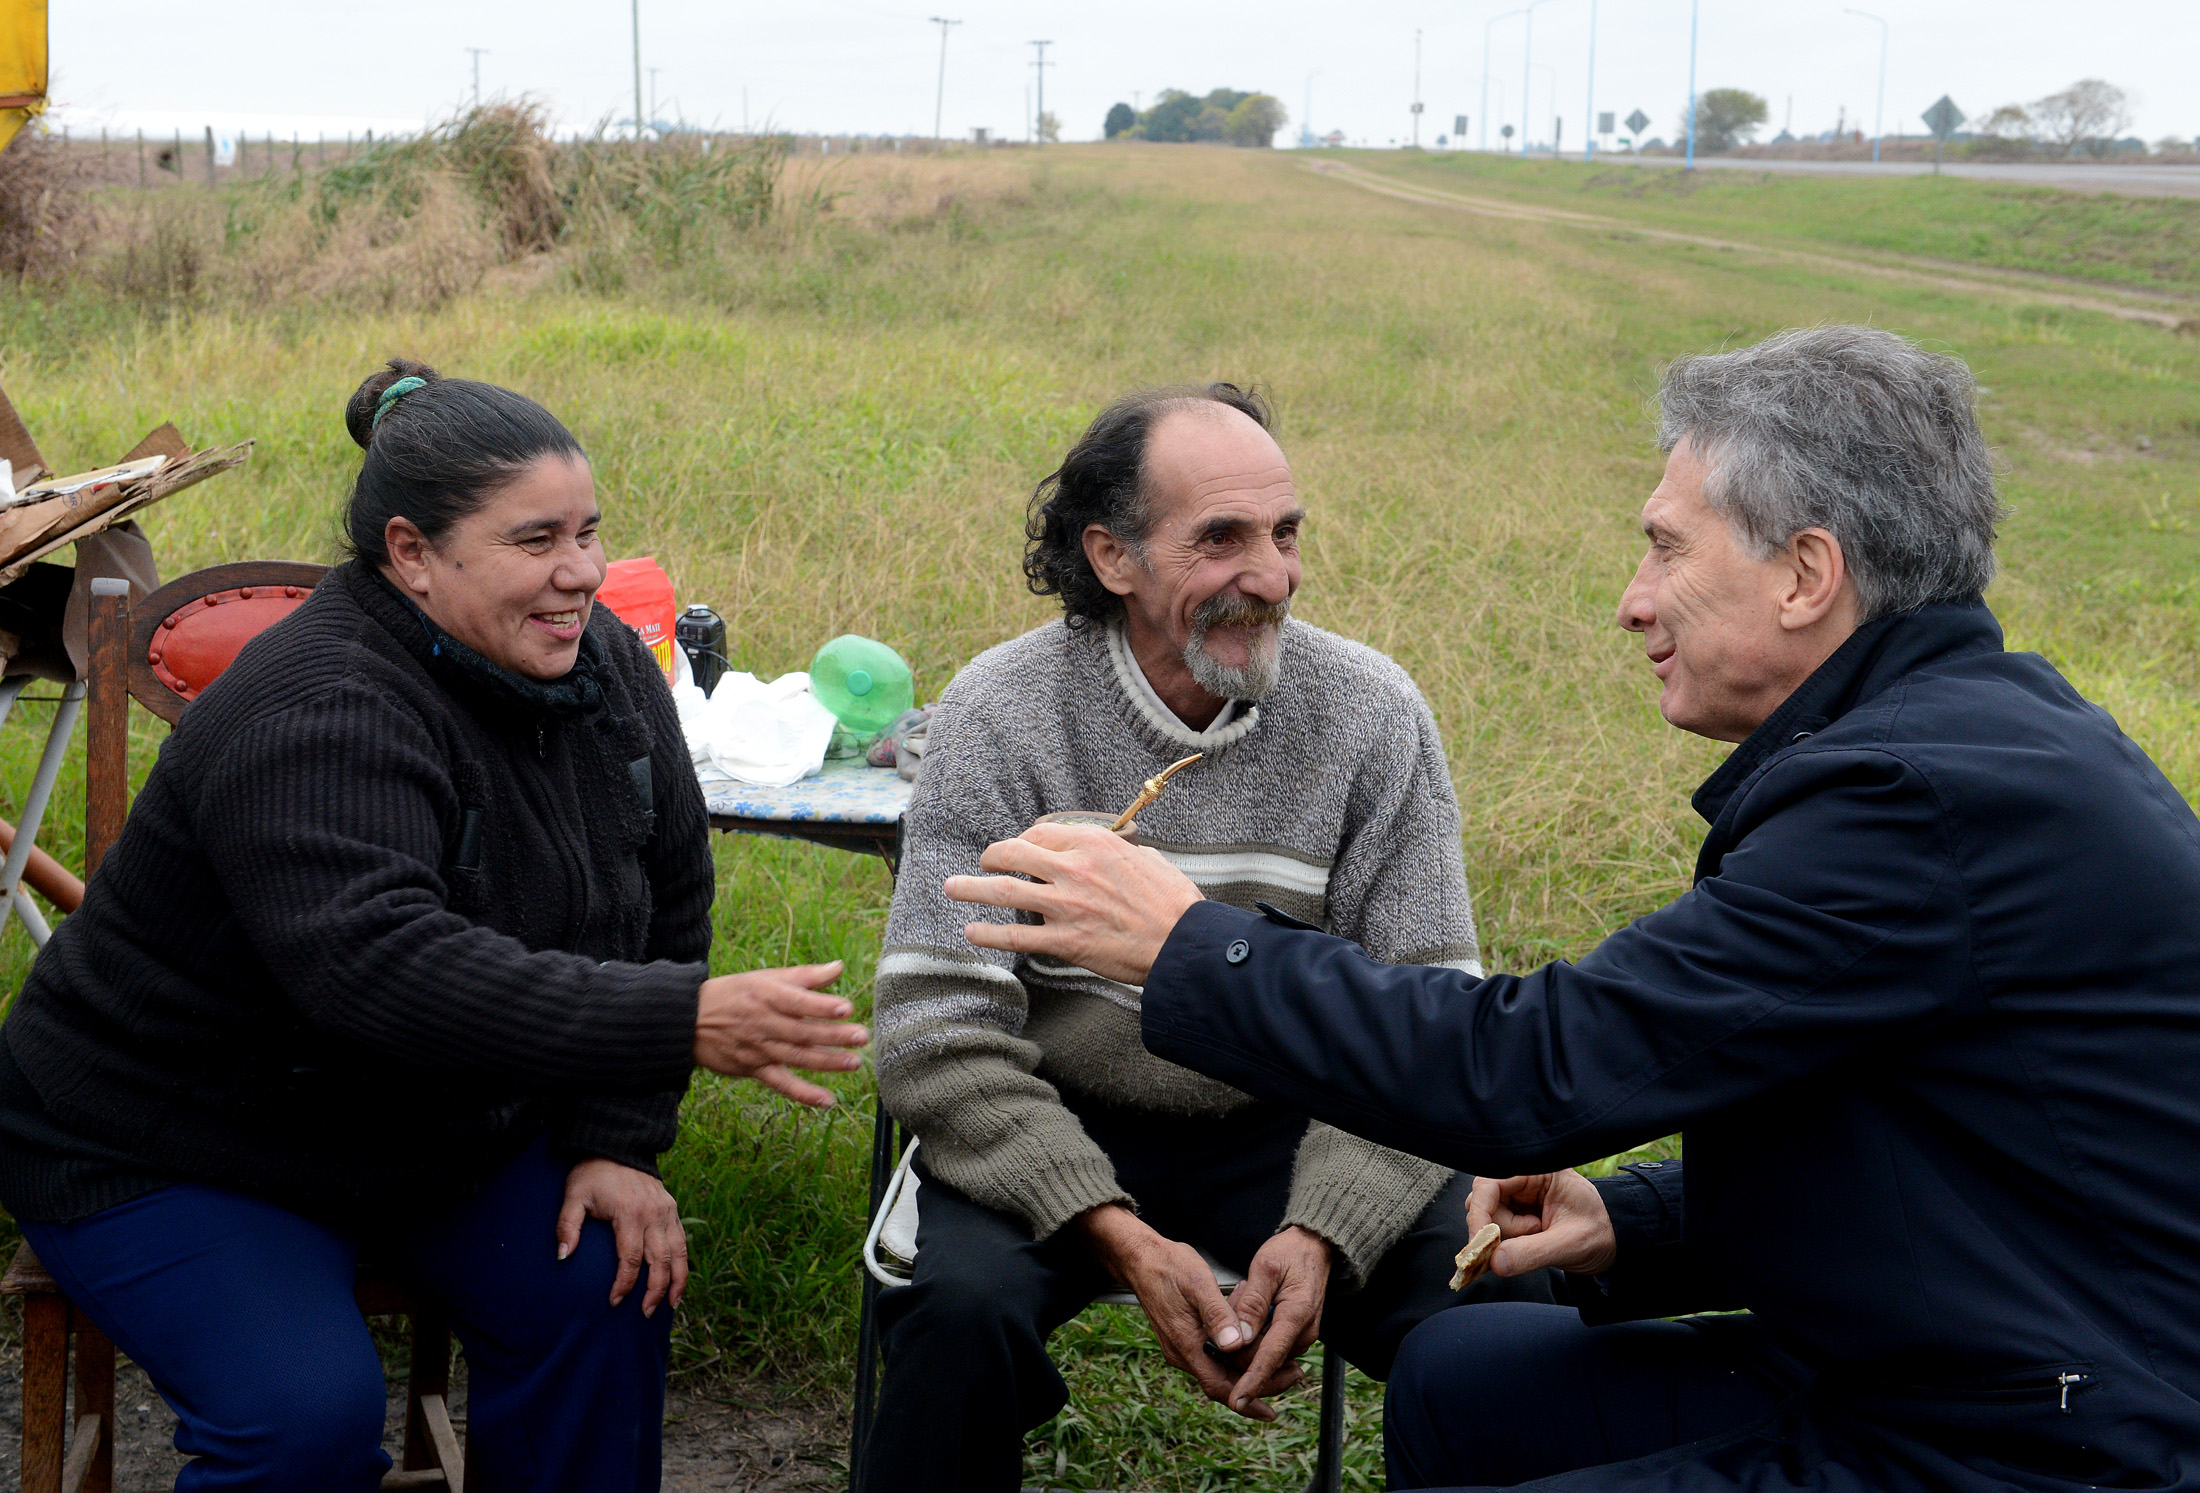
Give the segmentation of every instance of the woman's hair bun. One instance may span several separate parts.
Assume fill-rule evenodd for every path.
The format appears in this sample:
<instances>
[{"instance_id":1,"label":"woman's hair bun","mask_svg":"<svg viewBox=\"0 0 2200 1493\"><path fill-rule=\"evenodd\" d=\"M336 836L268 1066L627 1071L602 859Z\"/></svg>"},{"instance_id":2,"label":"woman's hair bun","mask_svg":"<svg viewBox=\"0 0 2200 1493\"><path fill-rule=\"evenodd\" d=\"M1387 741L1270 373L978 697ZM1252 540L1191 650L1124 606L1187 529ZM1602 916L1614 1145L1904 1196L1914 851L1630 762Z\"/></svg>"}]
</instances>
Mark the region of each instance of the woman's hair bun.
<instances>
[{"instance_id":1,"label":"woman's hair bun","mask_svg":"<svg viewBox=\"0 0 2200 1493\"><path fill-rule=\"evenodd\" d=\"M363 449L368 447L373 437L376 408L383 393L401 378L416 376L433 383L441 377L430 365L404 358L391 358L385 368L370 375L358 387L345 406L345 424L352 438Z\"/></svg>"}]
</instances>

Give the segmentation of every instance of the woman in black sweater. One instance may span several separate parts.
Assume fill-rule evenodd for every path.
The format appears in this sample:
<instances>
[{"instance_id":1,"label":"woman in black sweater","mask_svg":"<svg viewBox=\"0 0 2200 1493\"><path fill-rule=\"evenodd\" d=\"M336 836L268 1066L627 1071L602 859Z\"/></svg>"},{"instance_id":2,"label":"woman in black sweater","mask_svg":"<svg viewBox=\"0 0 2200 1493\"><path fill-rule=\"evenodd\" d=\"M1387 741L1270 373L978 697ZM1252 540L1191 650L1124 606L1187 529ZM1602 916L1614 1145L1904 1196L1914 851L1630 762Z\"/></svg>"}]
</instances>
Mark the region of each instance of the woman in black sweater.
<instances>
[{"instance_id":1,"label":"woman in black sweater","mask_svg":"<svg viewBox=\"0 0 2200 1493\"><path fill-rule=\"evenodd\" d=\"M405 1273L449 1308L469 1361L472 1447L496 1489L655 1489L668 1325L688 1268L677 1208L656 1174L692 1065L757 1078L806 1103L831 1099L788 1069L849 1070L865 1037L842 998L819 993L839 965L707 977L712 871L704 806L663 677L633 632L590 604L605 572L590 466L569 431L523 395L396 361L354 393L345 419L366 454L345 525L352 553L291 616L256 639L183 716L77 911L54 933L0 1029L0 1197L74 1302L146 1369L179 1416L178 1448L195 1455L178 1489L367 1490L379 1486L384 1396L379 1360L350 1292L362 1250Z\"/></svg>"}]
</instances>

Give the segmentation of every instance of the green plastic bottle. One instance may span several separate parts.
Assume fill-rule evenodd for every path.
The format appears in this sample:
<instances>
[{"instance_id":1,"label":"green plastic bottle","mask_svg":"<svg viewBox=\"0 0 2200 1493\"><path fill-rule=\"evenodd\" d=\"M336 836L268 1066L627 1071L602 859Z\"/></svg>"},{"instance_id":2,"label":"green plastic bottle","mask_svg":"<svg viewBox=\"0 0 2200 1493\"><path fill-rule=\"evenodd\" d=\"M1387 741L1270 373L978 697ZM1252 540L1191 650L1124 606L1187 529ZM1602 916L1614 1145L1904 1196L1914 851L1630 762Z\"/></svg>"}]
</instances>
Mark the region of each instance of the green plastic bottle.
<instances>
[{"instance_id":1,"label":"green plastic bottle","mask_svg":"<svg viewBox=\"0 0 2200 1493\"><path fill-rule=\"evenodd\" d=\"M810 668L812 693L854 737L866 746L914 704L913 676L907 664L892 648L875 640L852 634L834 638L819 650Z\"/></svg>"}]
</instances>

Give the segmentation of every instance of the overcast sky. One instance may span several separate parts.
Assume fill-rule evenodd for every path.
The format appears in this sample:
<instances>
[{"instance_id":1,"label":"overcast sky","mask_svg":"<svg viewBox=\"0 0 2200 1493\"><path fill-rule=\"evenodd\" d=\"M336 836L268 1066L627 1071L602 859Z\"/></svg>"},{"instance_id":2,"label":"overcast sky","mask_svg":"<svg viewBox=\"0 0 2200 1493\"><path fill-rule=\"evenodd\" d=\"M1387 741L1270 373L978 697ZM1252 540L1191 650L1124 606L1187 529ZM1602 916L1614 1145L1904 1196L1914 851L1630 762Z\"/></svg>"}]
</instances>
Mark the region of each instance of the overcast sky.
<instances>
[{"instance_id":1,"label":"overcast sky","mask_svg":"<svg viewBox=\"0 0 2200 1493\"><path fill-rule=\"evenodd\" d=\"M329 132L415 128L470 97L475 46L484 94L533 94L570 130L633 114L630 0L233 0L187 8L171 0L64 0L50 12L55 101L74 130ZM937 13L960 19L947 42L944 131L963 137L975 125L1020 138L1034 76L1032 39L1048 38L1045 98L1070 140L1096 137L1109 104L1169 88L1267 90L1286 102L1295 139L1311 84L1313 126L1377 146L1411 138L1416 27L1422 32L1423 144L1470 115L1469 141L1481 140L1486 59L1490 125L1520 122L1526 28L1518 14L1485 26L1523 0L1459 0L1441 5L1379 0L1271 0L1259 6L1190 0L942 0ZM733 129L767 122L806 133L931 134L942 30L926 20L935 11L860 0L640 0L642 64L656 68L657 114ZM2123 87L2134 99L2133 131L2147 139L2200 133L2200 4L2193 0L1875 0L1888 22L1885 133L1924 132L1917 116L1945 92L1974 117L2094 75ZM1838 120L1872 131L1882 29L1834 0L1702 0L1697 87L1742 86L1769 99L1772 135L1791 116L1798 135L1832 128ZM1690 0L1541 0L1533 14L1532 137L1546 142L1557 114L1568 149L1580 147L1588 97L1591 6L1597 7L1595 97L1598 109L1650 115L1648 134L1672 136L1688 95Z\"/></svg>"}]
</instances>

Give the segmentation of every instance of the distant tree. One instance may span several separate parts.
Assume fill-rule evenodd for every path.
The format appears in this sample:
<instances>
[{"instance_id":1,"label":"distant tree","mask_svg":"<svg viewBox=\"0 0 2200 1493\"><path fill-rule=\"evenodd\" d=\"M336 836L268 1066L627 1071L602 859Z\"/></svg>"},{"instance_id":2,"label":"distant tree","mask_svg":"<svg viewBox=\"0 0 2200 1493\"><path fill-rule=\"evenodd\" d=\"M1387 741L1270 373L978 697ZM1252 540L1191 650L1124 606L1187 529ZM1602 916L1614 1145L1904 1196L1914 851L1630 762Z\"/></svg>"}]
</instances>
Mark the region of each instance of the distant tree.
<instances>
[{"instance_id":1,"label":"distant tree","mask_svg":"<svg viewBox=\"0 0 2200 1493\"><path fill-rule=\"evenodd\" d=\"M2030 111L2020 104L2005 104L1977 123L1977 133L2001 140L2030 140L2037 134L2038 126Z\"/></svg>"},{"instance_id":2,"label":"distant tree","mask_svg":"<svg viewBox=\"0 0 2200 1493\"><path fill-rule=\"evenodd\" d=\"M1270 95L1220 88L1202 97L1174 89L1163 90L1154 106L1137 116L1136 125L1125 133L1143 139L1180 143L1225 141L1242 146L1269 146L1288 117L1281 103Z\"/></svg>"},{"instance_id":3,"label":"distant tree","mask_svg":"<svg viewBox=\"0 0 2200 1493\"><path fill-rule=\"evenodd\" d=\"M2129 99L2124 91L2100 79L2083 79L2065 89L2035 101L2029 108L2044 139L2071 155L2083 149L2095 155L2106 154L2130 121Z\"/></svg>"},{"instance_id":4,"label":"distant tree","mask_svg":"<svg viewBox=\"0 0 2200 1493\"><path fill-rule=\"evenodd\" d=\"M1157 141L1187 143L1196 138L1194 130L1205 106L1203 100L1179 90L1167 89L1162 92L1155 104L1140 116L1137 133L1144 138Z\"/></svg>"},{"instance_id":5,"label":"distant tree","mask_svg":"<svg viewBox=\"0 0 2200 1493\"><path fill-rule=\"evenodd\" d=\"M1252 93L1240 99L1225 118L1222 129L1223 138L1234 146L1254 148L1272 148L1274 137L1289 119L1286 110L1278 99L1262 93Z\"/></svg>"},{"instance_id":6,"label":"distant tree","mask_svg":"<svg viewBox=\"0 0 2200 1493\"><path fill-rule=\"evenodd\" d=\"M1037 127L1039 140L1044 143L1059 143L1061 136L1061 126L1058 116L1050 110L1039 113Z\"/></svg>"},{"instance_id":7,"label":"distant tree","mask_svg":"<svg viewBox=\"0 0 2200 1493\"><path fill-rule=\"evenodd\" d=\"M1719 153L1749 142L1769 117L1768 103L1761 97L1737 88L1711 89L1698 96L1695 114L1696 150L1703 154ZM1679 122L1679 135L1684 141L1688 131L1688 116L1684 109Z\"/></svg>"},{"instance_id":8,"label":"distant tree","mask_svg":"<svg viewBox=\"0 0 2200 1493\"><path fill-rule=\"evenodd\" d=\"M1128 103L1117 102L1108 110L1104 124L1104 138L1112 139L1132 131L1138 123L1138 115Z\"/></svg>"}]
</instances>

